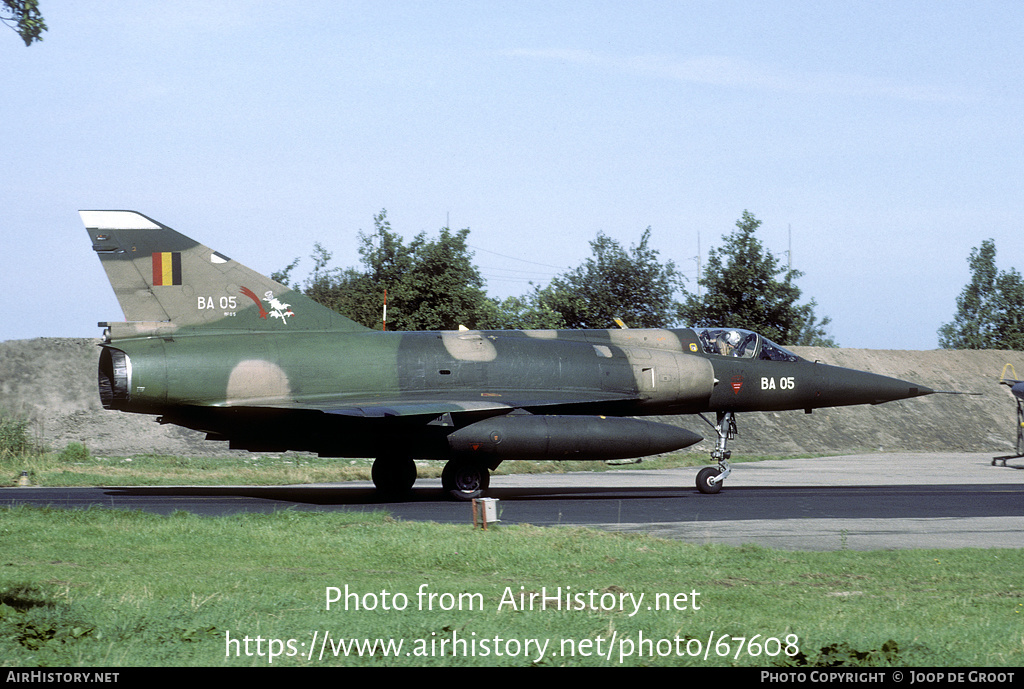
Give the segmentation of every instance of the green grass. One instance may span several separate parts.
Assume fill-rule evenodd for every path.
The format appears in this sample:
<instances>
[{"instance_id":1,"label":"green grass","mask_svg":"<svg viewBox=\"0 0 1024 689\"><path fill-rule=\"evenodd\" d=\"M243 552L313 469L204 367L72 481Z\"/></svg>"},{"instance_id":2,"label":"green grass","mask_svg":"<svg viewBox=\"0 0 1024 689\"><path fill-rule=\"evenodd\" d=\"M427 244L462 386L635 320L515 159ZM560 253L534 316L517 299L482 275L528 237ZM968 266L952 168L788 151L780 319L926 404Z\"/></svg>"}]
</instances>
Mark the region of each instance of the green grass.
<instances>
[{"instance_id":1,"label":"green grass","mask_svg":"<svg viewBox=\"0 0 1024 689\"><path fill-rule=\"evenodd\" d=\"M16 485L25 473L31 485L56 487L87 486L169 485L275 485L328 483L351 480L370 480L373 459L323 458L304 453L261 454L239 453L222 457L186 457L174 455L143 454L126 457L94 456L84 443L72 442L60 451L50 451L30 437L28 420L0 409L0 485ZM562 473L576 471L614 471L620 467L654 469L701 466L711 463L705 453L676 452L646 458L640 463L607 463L600 461L571 461L557 462L507 461L493 473L500 474L533 473ZM440 461L417 461L417 473L420 478L440 478L444 464ZM733 463L782 458L777 456L733 456Z\"/></svg>"},{"instance_id":2,"label":"green grass","mask_svg":"<svg viewBox=\"0 0 1024 689\"><path fill-rule=\"evenodd\" d=\"M281 512L207 519L180 512L168 517L114 510L69 511L20 507L0 510L0 664L7 666L309 666L552 665L956 666L1015 667L1024 665L1024 550L988 550L798 553L760 548L694 545L631 534L612 534L585 529L502 526L483 532L464 526L398 522L383 514ZM26 470L35 485L289 484L369 479L370 460L325 459L302 455L189 458L172 456L96 457L77 442L57 452L45 452L26 440L25 426L7 421L0 430L0 474L12 483ZM520 595L556 594L583 594L584 609L519 608ZM616 470L601 463L509 462L499 472ZM703 454L675 453L626 468L664 468L707 464ZM377 645L367 653L334 654L332 645L355 640L403 645L396 655ZM421 465L420 476L439 476L441 462ZM327 609L333 591L340 599Z\"/></svg>"},{"instance_id":3,"label":"green grass","mask_svg":"<svg viewBox=\"0 0 1024 689\"><path fill-rule=\"evenodd\" d=\"M523 525L476 530L469 525L398 522L382 514L280 512L208 519L180 512L167 517L115 510L65 510L20 508L0 510L0 664L11 666L189 666L670 665L772 665L1024 666L1024 550L987 550L797 553L760 548L695 545L637 535ZM512 609L509 596L558 589L596 595L598 610ZM391 657L378 649L367 655L317 657L325 632L332 641L355 639L402 641L401 655ZM800 652L790 658L770 641L768 657L762 642L788 638ZM666 610L647 609L659 593L677 604ZM329 590L355 594L326 609ZM528 638L549 642L544 654L523 645ZM432 610L419 603L418 591L435 594ZM636 614L628 594L645 596ZM599 604L625 596L626 607ZM452 638L467 642L452 656Z\"/></svg>"},{"instance_id":4,"label":"green grass","mask_svg":"<svg viewBox=\"0 0 1024 689\"><path fill-rule=\"evenodd\" d=\"M226 457L189 457L147 454L124 457L93 456L82 443L72 443L59 452L31 451L0 453L0 484L14 485L23 471L27 473L31 484L39 486L216 485L275 485L325 483L353 480L370 480L371 459L322 458L313 455L294 453L279 455L240 454ZM645 459L639 464L609 464L599 461L534 462L526 461L507 461L494 474L537 473L561 473L575 471L614 471L618 469L661 469L707 465L711 462L704 453L677 452ZM418 475L422 478L439 478L444 464L439 461L418 461ZM776 456L733 456L732 463L783 458Z\"/></svg>"}]
</instances>

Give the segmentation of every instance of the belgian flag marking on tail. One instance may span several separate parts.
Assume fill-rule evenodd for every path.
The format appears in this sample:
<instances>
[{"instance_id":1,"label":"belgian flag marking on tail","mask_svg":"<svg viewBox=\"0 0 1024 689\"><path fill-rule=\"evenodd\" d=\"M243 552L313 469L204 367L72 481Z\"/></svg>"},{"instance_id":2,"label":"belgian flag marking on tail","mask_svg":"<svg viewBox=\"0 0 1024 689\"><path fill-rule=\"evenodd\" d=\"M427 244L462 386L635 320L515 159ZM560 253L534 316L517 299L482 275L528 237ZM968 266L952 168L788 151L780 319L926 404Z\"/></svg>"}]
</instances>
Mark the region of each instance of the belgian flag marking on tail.
<instances>
[{"instance_id":1,"label":"belgian flag marking on tail","mask_svg":"<svg viewBox=\"0 0 1024 689\"><path fill-rule=\"evenodd\" d=\"M153 252L152 257L153 286L169 286L182 284L181 259L181 252Z\"/></svg>"}]
</instances>

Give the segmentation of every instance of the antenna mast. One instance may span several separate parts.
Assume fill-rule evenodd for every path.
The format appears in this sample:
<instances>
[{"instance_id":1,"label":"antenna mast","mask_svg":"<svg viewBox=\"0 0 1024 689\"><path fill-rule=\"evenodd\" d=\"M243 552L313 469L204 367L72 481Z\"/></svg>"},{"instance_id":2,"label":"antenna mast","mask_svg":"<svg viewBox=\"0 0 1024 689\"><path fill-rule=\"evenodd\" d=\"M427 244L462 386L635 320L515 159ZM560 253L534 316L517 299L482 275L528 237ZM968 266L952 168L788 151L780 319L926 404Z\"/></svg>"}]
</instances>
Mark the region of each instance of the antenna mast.
<instances>
[{"instance_id":1,"label":"antenna mast","mask_svg":"<svg viewBox=\"0 0 1024 689\"><path fill-rule=\"evenodd\" d=\"M697 295L698 301L701 297L701 248L700 233L698 230L698 235L697 239L698 243L698 253L696 257L697 269Z\"/></svg>"}]
</instances>

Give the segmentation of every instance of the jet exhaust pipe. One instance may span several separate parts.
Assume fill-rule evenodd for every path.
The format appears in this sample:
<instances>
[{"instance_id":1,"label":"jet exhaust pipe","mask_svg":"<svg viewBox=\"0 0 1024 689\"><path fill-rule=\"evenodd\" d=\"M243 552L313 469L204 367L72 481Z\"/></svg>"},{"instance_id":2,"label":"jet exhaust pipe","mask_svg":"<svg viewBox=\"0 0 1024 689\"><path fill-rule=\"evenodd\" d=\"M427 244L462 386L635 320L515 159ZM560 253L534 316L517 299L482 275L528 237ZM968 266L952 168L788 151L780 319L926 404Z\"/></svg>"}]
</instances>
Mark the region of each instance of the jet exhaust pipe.
<instances>
[{"instance_id":1,"label":"jet exhaust pipe","mask_svg":"<svg viewBox=\"0 0 1024 689\"><path fill-rule=\"evenodd\" d=\"M123 410L130 398L130 382L131 362L123 351L105 346L101 353L98 369L98 384L101 403L104 409L111 410Z\"/></svg>"},{"instance_id":2,"label":"jet exhaust pipe","mask_svg":"<svg viewBox=\"0 0 1024 689\"><path fill-rule=\"evenodd\" d=\"M447 435L449 447L456 456L473 456L501 461L508 459L533 460L605 460L641 457L680 449L702 441L702 436L675 426L631 418L596 416L558 416L510 414L491 418L468 425Z\"/></svg>"}]
</instances>

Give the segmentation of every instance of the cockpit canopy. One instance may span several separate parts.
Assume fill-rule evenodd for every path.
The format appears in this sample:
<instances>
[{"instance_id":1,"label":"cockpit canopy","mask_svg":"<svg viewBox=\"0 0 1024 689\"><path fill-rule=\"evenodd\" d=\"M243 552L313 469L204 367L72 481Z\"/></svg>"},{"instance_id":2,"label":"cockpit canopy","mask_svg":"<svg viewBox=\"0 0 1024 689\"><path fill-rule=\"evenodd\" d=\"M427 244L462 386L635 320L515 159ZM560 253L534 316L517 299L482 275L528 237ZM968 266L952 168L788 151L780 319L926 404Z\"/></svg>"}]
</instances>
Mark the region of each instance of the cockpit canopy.
<instances>
[{"instance_id":1,"label":"cockpit canopy","mask_svg":"<svg viewBox=\"0 0 1024 689\"><path fill-rule=\"evenodd\" d=\"M705 353L733 357L779 361L796 361L800 358L791 352L754 332L748 330L732 328L705 328L695 330L699 342Z\"/></svg>"}]
</instances>

